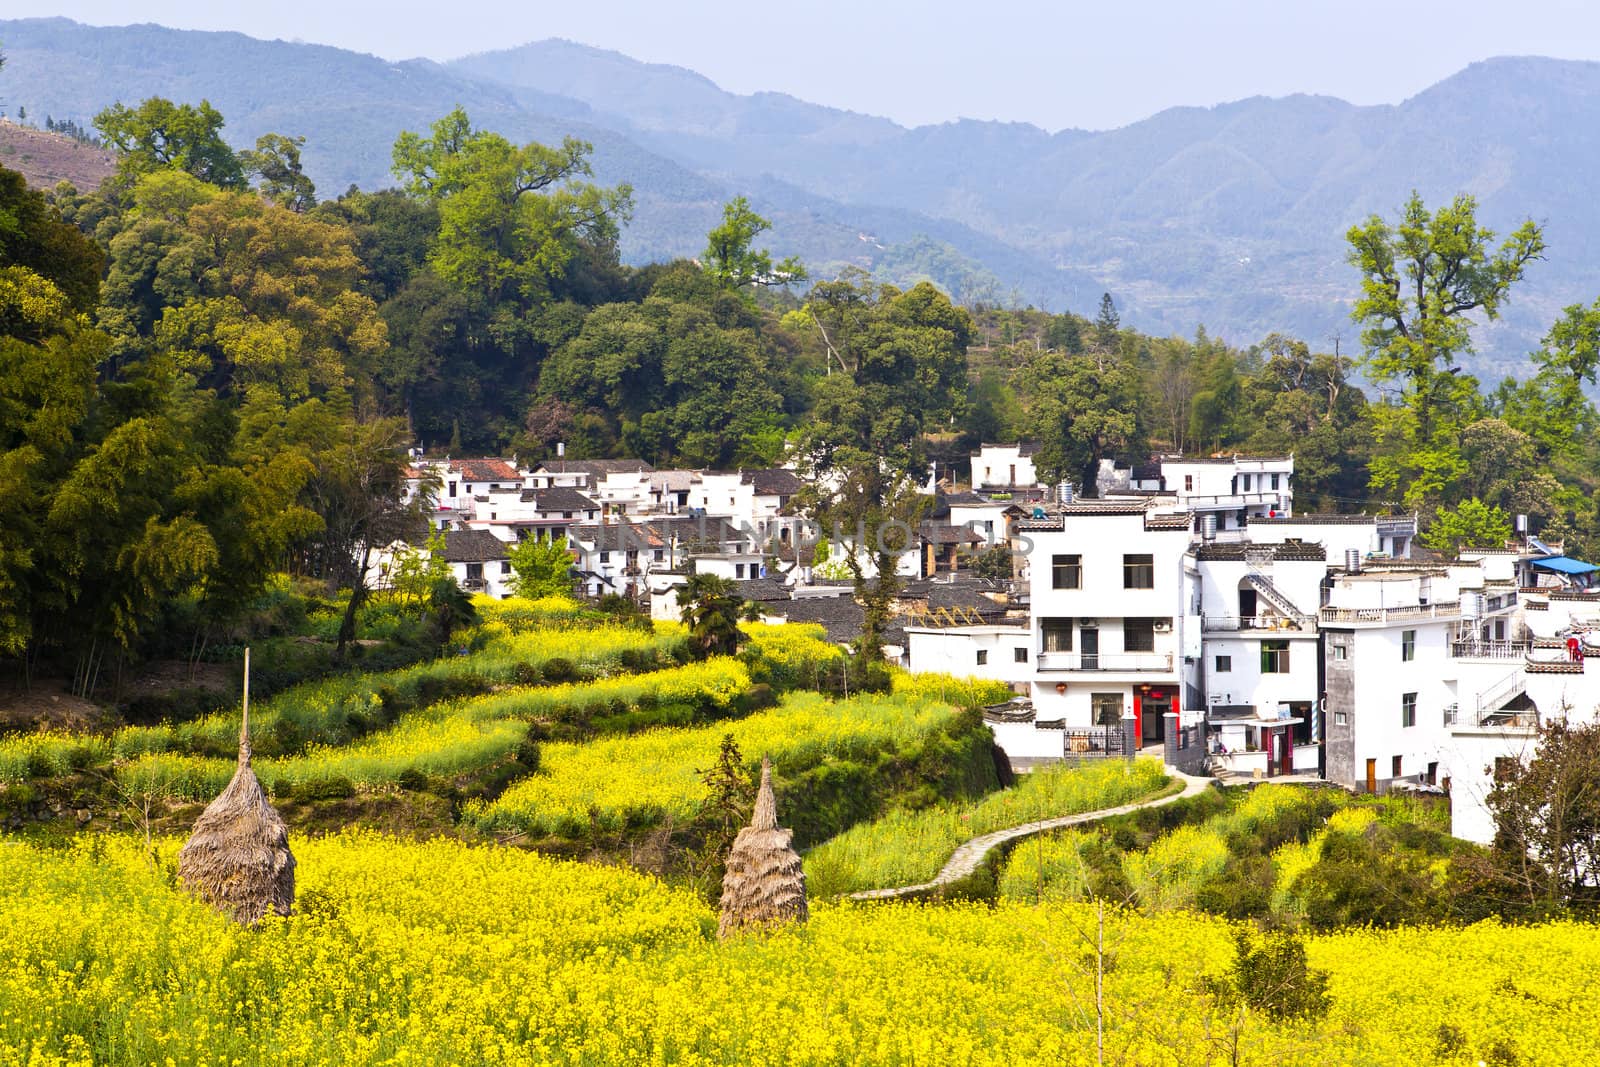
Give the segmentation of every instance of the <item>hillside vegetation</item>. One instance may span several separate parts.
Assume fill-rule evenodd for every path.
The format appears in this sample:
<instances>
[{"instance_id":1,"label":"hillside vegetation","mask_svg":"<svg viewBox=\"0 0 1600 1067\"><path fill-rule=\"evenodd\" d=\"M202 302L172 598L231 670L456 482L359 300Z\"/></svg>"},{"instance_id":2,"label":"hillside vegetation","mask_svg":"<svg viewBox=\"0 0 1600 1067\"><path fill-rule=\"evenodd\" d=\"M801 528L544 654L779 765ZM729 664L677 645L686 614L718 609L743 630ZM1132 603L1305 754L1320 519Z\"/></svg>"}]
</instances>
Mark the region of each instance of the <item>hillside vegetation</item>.
<instances>
[{"instance_id":1,"label":"hillside vegetation","mask_svg":"<svg viewBox=\"0 0 1600 1067\"><path fill-rule=\"evenodd\" d=\"M85 122L107 104L158 94L185 101L209 97L230 119L229 135L240 148L272 129L306 135L308 170L328 189L386 184L391 137L455 103L514 138L556 141L568 133L592 141L600 180L633 184L639 203L623 249L630 263L695 253L721 202L742 191L773 221L775 250L829 270L855 263L903 286L934 265L933 280L967 297L1086 312L1102 290L1111 290L1132 321L1148 332L1189 334L1198 322L1237 343L1280 329L1321 340L1341 331L1355 287L1343 267L1338 235L1371 212L1392 212L1414 188L1431 201L1463 191L1479 196L1485 221L1503 231L1525 214L1549 223L1555 255L1532 274L1524 301L1481 341L1492 374L1515 370L1557 309L1600 288L1592 268L1600 224L1581 177L1595 158L1600 64L1504 58L1477 64L1397 106L1359 107L1324 97L1254 98L1209 108L1177 108L1115 131L1044 131L1022 124L964 121L914 129L769 93L746 97L725 92L697 74L555 40L450 62L390 63L338 49L152 27L92 28L60 20L0 21L11 101ZM937 256L906 251L926 240Z\"/></svg>"}]
</instances>

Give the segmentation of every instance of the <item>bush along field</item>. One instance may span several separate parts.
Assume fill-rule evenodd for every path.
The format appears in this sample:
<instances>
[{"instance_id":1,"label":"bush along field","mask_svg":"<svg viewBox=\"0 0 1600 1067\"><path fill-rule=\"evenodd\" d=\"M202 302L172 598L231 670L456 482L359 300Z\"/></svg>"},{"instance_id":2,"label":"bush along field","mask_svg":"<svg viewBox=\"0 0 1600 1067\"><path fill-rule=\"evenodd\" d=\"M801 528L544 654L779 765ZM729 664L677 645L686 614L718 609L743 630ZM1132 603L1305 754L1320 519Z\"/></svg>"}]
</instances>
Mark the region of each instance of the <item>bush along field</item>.
<instances>
[{"instance_id":1,"label":"bush along field","mask_svg":"<svg viewBox=\"0 0 1600 1067\"><path fill-rule=\"evenodd\" d=\"M1213 790L1193 800L1117 818L1091 829L1074 829L1024 842L1011 852L1001 872L998 887L1001 898L1033 903L1103 899L1153 912L1194 910L1286 928L1333 930L1349 924L1387 927L1476 920L1485 917L1479 893L1479 850L1448 835L1448 809L1438 800L1400 796L1355 796L1336 789L1267 784L1248 789Z\"/></svg>"},{"instance_id":2,"label":"bush along field","mask_svg":"<svg viewBox=\"0 0 1600 1067\"><path fill-rule=\"evenodd\" d=\"M824 897L864 890L917 884L929 881L939 872L959 844L970 838L1041 819L1110 808L1158 795L1170 785L1159 761L1142 758L1131 763L1121 760L1079 766L1065 765L1039 770L1021 777L1015 787L964 803L941 801L925 794L908 798L925 802L924 808L901 807L876 820L860 823L812 850L805 858L812 891Z\"/></svg>"},{"instance_id":3,"label":"bush along field","mask_svg":"<svg viewBox=\"0 0 1600 1067\"><path fill-rule=\"evenodd\" d=\"M1106 910L1074 903L814 904L809 923L768 935L717 942L715 913L698 895L636 872L445 840L409 844L363 832L297 841L299 892L296 914L244 929L188 897L172 884L178 840L156 839L153 854L129 837L90 834L59 848L0 841L0 1062L24 1064L618 1064L939 1064L1096 1063L1098 1023L1108 1064L1373 1065L1580 1064L1600 1058L1600 1031L1585 1022L1600 1014L1600 941L1585 924L1354 929L1287 941L1197 911Z\"/></svg>"}]
</instances>

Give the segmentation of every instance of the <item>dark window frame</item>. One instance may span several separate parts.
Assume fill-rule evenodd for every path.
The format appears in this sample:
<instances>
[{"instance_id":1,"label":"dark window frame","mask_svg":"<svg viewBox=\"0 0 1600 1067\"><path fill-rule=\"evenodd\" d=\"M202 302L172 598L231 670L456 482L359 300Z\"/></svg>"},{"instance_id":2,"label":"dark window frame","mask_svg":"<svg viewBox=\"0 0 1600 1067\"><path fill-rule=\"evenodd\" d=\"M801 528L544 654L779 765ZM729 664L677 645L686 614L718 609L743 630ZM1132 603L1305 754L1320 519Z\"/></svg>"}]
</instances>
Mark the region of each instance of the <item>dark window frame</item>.
<instances>
[{"instance_id":1,"label":"dark window frame","mask_svg":"<svg viewBox=\"0 0 1600 1067\"><path fill-rule=\"evenodd\" d=\"M1082 588L1082 554L1053 554L1051 564L1051 589L1066 590L1077 590Z\"/></svg>"},{"instance_id":2,"label":"dark window frame","mask_svg":"<svg viewBox=\"0 0 1600 1067\"><path fill-rule=\"evenodd\" d=\"M1041 652L1074 652L1074 626L1072 618L1044 618L1041 623ZM1052 642L1052 636L1057 637L1056 641Z\"/></svg>"},{"instance_id":3,"label":"dark window frame","mask_svg":"<svg viewBox=\"0 0 1600 1067\"><path fill-rule=\"evenodd\" d=\"M1125 617L1123 621L1123 651L1131 653L1153 653L1155 649L1155 618Z\"/></svg>"}]
</instances>

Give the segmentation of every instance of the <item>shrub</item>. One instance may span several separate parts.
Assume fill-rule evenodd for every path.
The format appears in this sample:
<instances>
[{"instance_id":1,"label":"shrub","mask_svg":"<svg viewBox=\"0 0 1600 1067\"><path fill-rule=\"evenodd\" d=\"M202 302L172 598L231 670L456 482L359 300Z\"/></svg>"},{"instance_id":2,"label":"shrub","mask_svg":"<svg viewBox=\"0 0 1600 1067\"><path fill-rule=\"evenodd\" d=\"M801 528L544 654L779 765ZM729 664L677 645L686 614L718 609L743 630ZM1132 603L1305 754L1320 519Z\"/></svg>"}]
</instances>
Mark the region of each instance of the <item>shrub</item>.
<instances>
[{"instance_id":1,"label":"shrub","mask_svg":"<svg viewBox=\"0 0 1600 1067\"><path fill-rule=\"evenodd\" d=\"M1317 1020L1326 1015L1332 1002L1327 991L1328 973L1308 966L1305 943L1295 935L1284 932L1269 933L1258 940L1245 929L1236 933L1234 959L1228 976L1214 984L1214 992L1223 1003L1240 1003L1262 1013L1273 1022Z\"/></svg>"},{"instance_id":2,"label":"shrub","mask_svg":"<svg viewBox=\"0 0 1600 1067\"><path fill-rule=\"evenodd\" d=\"M543 676L546 681L559 684L575 680L578 676L578 671L572 661L562 657L555 657L545 662L542 669Z\"/></svg>"},{"instance_id":3,"label":"shrub","mask_svg":"<svg viewBox=\"0 0 1600 1067\"><path fill-rule=\"evenodd\" d=\"M333 776L325 778L310 779L297 784L293 788L291 794L295 799L307 801L322 801L347 798L353 796L356 792L354 783L350 779L340 776Z\"/></svg>"}]
</instances>

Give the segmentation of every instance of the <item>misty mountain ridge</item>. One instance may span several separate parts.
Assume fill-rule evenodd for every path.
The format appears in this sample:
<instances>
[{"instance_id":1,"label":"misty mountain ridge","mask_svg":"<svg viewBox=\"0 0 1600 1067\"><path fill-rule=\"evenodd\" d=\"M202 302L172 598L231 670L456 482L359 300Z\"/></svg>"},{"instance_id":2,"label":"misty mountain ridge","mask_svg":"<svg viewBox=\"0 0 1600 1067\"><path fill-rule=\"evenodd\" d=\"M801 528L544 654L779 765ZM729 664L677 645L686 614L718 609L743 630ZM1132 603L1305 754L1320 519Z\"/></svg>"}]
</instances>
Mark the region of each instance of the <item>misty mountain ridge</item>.
<instances>
[{"instance_id":1,"label":"misty mountain ridge","mask_svg":"<svg viewBox=\"0 0 1600 1067\"><path fill-rule=\"evenodd\" d=\"M1600 295L1600 218L1583 180L1600 159L1600 64L1515 56L1478 62L1397 105L1360 106L1327 96L1253 97L1208 107L1174 107L1119 129L1047 131L1026 123L964 119L917 128L776 93L734 94L696 72L558 39L450 61L388 61L335 48L148 26L102 28L44 18L0 22L7 59L0 95L36 115L86 119L111 102L155 95L212 102L228 117L227 135L240 146L269 131L307 135L306 166L325 194L390 185L389 149L400 129L420 129L459 103L478 125L520 140L577 136L593 142L596 179L632 183L638 206L623 243L630 261L698 253L725 199L743 192L775 225L768 242L776 255L798 254L823 275L853 262L903 283L927 275L965 299L1014 300L1089 313L1103 290L1111 290L1129 323L1150 332L1191 334L1198 324L1239 344L1282 329L1329 348L1336 333L1355 347L1348 310L1358 279L1344 259L1344 231L1372 212L1392 216L1414 187L1433 205L1461 191L1479 197L1481 222L1504 234L1529 215L1545 224L1550 258L1533 265L1499 323L1479 332L1480 368L1491 376L1518 367L1561 306Z\"/></svg>"}]
</instances>

